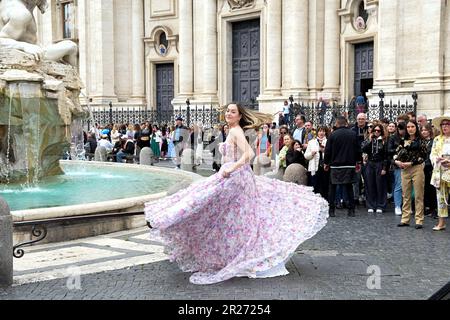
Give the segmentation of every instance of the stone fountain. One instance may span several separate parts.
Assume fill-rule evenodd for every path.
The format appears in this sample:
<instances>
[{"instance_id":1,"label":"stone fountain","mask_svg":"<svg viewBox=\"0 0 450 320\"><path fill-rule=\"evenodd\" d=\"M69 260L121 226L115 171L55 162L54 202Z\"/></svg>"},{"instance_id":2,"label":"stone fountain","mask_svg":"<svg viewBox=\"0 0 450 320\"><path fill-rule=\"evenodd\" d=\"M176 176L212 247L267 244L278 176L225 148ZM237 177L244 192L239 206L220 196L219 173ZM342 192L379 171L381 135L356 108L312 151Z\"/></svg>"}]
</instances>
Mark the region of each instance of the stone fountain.
<instances>
[{"instance_id":1,"label":"stone fountain","mask_svg":"<svg viewBox=\"0 0 450 320\"><path fill-rule=\"evenodd\" d=\"M37 26L32 13L37 4L41 12L45 12L47 1L2 0L0 4L0 183L20 182L35 183L42 177L61 174L62 172L59 163L64 151L69 149L72 139L70 127L88 116L89 112L81 107L79 100L82 83L76 70L74 57L77 53L77 45L70 41L65 41L43 48L36 44L36 33L29 31Z\"/></svg>"},{"instance_id":2,"label":"stone fountain","mask_svg":"<svg viewBox=\"0 0 450 320\"><path fill-rule=\"evenodd\" d=\"M54 62L44 61L38 63L24 53L16 50L0 48L0 182L15 182L19 181L34 182L43 177L62 173L59 163L64 151L69 148L72 138L70 128L73 122L87 117L89 113L81 107L78 98L81 88L81 82L74 67Z\"/></svg>"},{"instance_id":3,"label":"stone fountain","mask_svg":"<svg viewBox=\"0 0 450 320\"><path fill-rule=\"evenodd\" d=\"M49 232L46 242L69 240L127 229L146 225L141 213L146 202L156 200L200 178L196 175L148 166L88 162L84 161L60 161L70 147L72 160L81 160L78 156L84 149L81 121L89 116L89 110L83 109L79 101L82 85L77 69L77 45L70 41L62 41L43 48L37 44L36 23L32 12L37 6L43 14L47 6L47 0L0 0L0 195L10 204L14 225L14 243L23 243L33 239L35 224L47 220ZM146 183L131 194L121 191L119 187L128 183L136 186L140 183ZM109 213L120 214L110 218L102 218ZM138 211L139 215L120 215Z\"/></svg>"}]
</instances>

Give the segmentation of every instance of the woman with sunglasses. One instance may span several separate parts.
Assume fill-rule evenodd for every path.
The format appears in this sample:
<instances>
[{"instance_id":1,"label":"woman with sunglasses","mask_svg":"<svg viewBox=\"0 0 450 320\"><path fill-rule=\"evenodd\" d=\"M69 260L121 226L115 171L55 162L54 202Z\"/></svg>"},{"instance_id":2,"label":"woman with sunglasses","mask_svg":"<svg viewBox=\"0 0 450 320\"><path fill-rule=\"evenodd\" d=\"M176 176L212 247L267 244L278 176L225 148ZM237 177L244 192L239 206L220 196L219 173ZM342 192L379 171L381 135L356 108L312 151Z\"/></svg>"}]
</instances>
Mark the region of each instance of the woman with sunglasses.
<instances>
[{"instance_id":1,"label":"woman with sunglasses","mask_svg":"<svg viewBox=\"0 0 450 320\"><path fill-rule=\"evenodd\" d=\"M427 154L426 145L420 135L420 131L417 122L409 120L406 125L407 130L405 139L401 141L394 159L396 164L401 170L403 193L403 200L402 217L401 222L397 227L404 227L409 226L412 209L412 189L414 186L415 200L415 215L416 229L422 229L424 220L424 187L425 181L424 164Z\"/></svg>"},{"instance_id":2,"label":"woman with sunglasses","mask_svg":"<svg viewBox=\"0 0 450 320\"><path fill-rule=\"evenodd\" d=\"M363 153L367 154L366 177L366 205L368 209L368 213L372 213L376 210L377 213L383 213L387 204L387 189L386 176L388 169L388 161L387 142L384 135L384 129L382 125L379 124L374 126L373 131L368 140L364 141L362 145L362 149Z\"/></svg>"},{"instance_id":3,"label":"woman with sunglasses","mask_svg":"<svg viewBox=\"0 0 450 320\"><path fill-rule=\"evenodd\" d=\"M432 229L435 231L441 231L446 229L445 221L448 217L448 206L449 202L448 199L450 192L450 117L448 113L447 115L433 119L433 124L436 128L440 128L441 134L434 139L434 141L430 157L432 163L434 168L431 180L432 185L436 188L437 194L438 210L439 224Z\"/></svg>"}]
</instances>

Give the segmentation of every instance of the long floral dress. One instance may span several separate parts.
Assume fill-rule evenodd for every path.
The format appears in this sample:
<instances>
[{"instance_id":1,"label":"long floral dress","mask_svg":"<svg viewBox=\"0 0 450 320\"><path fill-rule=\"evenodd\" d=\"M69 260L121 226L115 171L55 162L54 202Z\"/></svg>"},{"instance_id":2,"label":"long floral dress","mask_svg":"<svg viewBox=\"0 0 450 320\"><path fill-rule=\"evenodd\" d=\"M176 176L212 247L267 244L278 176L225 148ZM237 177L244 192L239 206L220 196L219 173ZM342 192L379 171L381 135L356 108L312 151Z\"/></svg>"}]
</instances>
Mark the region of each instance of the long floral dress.
<instances>
[{"instance_id":1,"label":"long floral dress","mask_svg":"<svg viewBox=\"0 0 450 320\"><path fill-rule=\"evenodd\" d=\"M263 278L284 275L288 273L284 265L301 243L312 237L326 225L328 216L328 204L326 200L312 192L312 188L284 182L254 175L249 164L232 173L230 178L222 178L222 172L240 158L237 146L227 142L220 145L219 149L223 156L223 165L218 173L206 179L199 181L171 196L145 205L146 220L152 225L151 236L163 242L172 262L177 262L182 271L195 273L189 278L193 284L213 284L235 277Z\"/></svg>"}]
</instances>

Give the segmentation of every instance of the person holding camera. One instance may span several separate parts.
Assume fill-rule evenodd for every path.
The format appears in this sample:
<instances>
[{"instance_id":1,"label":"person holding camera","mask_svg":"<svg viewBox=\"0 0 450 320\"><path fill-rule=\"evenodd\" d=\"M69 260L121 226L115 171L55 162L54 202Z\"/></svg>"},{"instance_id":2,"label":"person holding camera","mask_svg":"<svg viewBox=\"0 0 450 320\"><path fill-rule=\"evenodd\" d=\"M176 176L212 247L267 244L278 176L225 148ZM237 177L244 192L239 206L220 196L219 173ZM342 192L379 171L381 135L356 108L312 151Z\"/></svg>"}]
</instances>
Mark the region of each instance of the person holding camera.
<instances>
[{"instance_id":1,"label":"person holding camera","mask_svg":"<svg viewBox=\"0 0 450 320\"><path fill-rule=\"evenodd\" d=\"M378 124L375 125L371 134L362 144L362 152L367 154L366 175L366 205L368 209L368 213L372 213L376 210L377 213L383 213L387 205L387 183L386 179L389 166L387 140L384 133L384 129L382 125Z\"/></svg>"},{"instance_id":2,"label":"person holding camera","mask_svg":"<svg viewBox=\"0 0 450 320\"><path fill-rule=\"evenodd\" d=\"M328 131L328 127L324 126L318 127L317 137L309 141L307 148L305 152L305 158L308 162L308 171L311 175L312 185L314 188L315 193L320 193L324 199L328 199L329 177L329 172L324 172L324 155L325 149L327 142Z\"/></svg>"}]
</instances>

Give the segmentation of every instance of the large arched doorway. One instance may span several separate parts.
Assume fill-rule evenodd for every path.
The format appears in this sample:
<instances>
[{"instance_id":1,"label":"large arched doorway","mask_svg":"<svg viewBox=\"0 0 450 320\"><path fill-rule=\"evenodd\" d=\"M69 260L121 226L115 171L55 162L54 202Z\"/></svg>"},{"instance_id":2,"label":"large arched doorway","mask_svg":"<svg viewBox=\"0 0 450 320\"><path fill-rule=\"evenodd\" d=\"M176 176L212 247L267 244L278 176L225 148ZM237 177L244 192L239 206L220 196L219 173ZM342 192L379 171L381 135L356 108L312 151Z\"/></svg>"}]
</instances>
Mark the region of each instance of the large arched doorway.
<instances>
[{"instance_id":1,"label":"large arched doorway","mask_svg":"<svg viewBox=\"0 0 450 320\"><path fill-rule=\"evenodd\" d=\"M355 44L355 55L354 86L354 95L357 96L361 94L365 95L370 89L373 89L374 69L374 42L367 42L365 43Z\"/></svg>"},{"instance_id":2,"label":"large arched doorway","mask_svg":"<svg viewBox=\"0 0 450 320\"><path fill-rule=\"evenodd\" d=\"M255 107L256 103L256 99L260 93L260 20L256 19L243 21L232 23L233 49L232 59L233 71L233 101L241 102L250 107Z\"/></svg>"}]
</instances>

